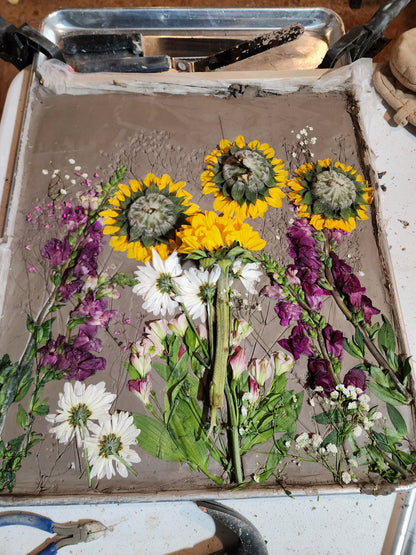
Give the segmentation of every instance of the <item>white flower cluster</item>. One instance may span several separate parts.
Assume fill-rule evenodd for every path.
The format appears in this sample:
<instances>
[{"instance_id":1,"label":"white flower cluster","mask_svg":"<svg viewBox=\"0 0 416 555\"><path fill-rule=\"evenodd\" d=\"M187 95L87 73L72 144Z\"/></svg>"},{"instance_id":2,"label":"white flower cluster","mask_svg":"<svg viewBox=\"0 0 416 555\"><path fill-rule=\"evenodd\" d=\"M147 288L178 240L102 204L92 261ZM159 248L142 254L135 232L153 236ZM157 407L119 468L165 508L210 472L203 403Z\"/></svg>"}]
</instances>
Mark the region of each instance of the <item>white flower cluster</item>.
<instances>
[{"instance_id":1,"label":"white flower cluster","mask_svg":"<svg viewBox=\"0 0 416 555\"><path fill-rule=\"evenodd\" d=\"M310 149L310 145L315 145L317 141L317 137L309 137L309 132L313 132L313 127L308 125L307 125L296 134L296 138L298 141L298 145L302 153L308 157L313 158L314 154ZM296 151L292 151L292 157L296 158L297 155ZM291 132L294 133L293 129Z\"/></svg>"},{"instance_id":2,"label":"white flower cluster","mask_svg":"<svg viewBox=\"0 0 416 555\"><path fill-rule=\"evenodd\" d=\"M370 407L369 408L370 397L359 388L352 385L346 386L343 384L336 385L335 391L331 392L328 402L331 407L336 407L346 403L348 410L357 410L368 411Z\"/></svg>"}]
</instances>

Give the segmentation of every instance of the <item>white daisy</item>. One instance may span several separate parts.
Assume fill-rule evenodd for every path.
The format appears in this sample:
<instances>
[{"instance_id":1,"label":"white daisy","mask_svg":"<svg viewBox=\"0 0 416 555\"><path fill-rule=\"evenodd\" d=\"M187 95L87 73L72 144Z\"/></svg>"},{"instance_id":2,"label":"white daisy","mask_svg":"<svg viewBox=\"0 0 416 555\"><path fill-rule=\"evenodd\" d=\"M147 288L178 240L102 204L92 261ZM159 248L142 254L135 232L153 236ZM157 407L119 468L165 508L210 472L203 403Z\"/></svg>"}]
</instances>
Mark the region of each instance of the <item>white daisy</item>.
<instances>
[{"instance_id":1,"label":"white daisy","mask_svg":"<svg viewBox=\"0 0 416 555\"><path fill-rule=\"evenodd\" d=\"M87 447L89 463L91 467L91 479L95 476L99 479L105 477L109 479L118 472L122 477L128 477L128 468L131 463L137 463L141 460L138 454L130 448L130 444L136 444L136 439L140 432L133 422L133 417L126 412L121 412L111 415L111 419L104 422L101 426L93 424L92 435L85 439L84 446ZM114 469L113 462L116 464ZM134 469L130 470L134 473Z\"/></svg>"},{"instance_id":2,"label":"white daisy","mask_svg":"<svg viewBox=\"0 0 416 555\"><path fill-rule=\"evenodd\" d=\"M214 299L216 289L216 285L221 271L219 266L215 265L211 270L201 270L194 267L184 271L184 274L174 280L177 285L179 290L179 294L176 298L178 302L184 305L192 318L199 318L204 323L206 319L206 304Z\"/></svg>"},{"instance_id":3,"label":"white daisy","mask_svg":"<svg viewBox=\"0 0 416 555\"><path fill-rule=\"evenodd\" d=\"M232 271L235 276L239 279L247 291L251 294L256 294L257 292L254 286L260 279L262 275L262 271L260 269L260 263L248 263L244 264L241 259L236 259L232 266Z\"/></svg>"},{"instance_id":4,"label":"white daisy","mask_svg":"<svg viewBox=\"0 0 416 555\"><path fill-rule=\"evenodd\" d=\"M67 444L76 436L78 446L81 446L83 434L87 437L93 424L92 420L104 421L110 417L109 412L111 405L116 397L116 395L105 391L105 382L101 382L95 385L91 384L86 387L84 383L77 381L73 384L66 382L64 386L64 393L59 393L58 408L57 414L50 414L45 417L47 421L58 426L50 428L50 432L56 435L59 442Z\"/></svg>"},{"instance_id":5,"label":"white daisy","mask_svg":"<svg viewBox=\"0 0 416 555\"><path fill-rule=\"evenodd\" d=\"M173 315L178 305L177 301L172 297L173 287L173 279L178 277L182 274L182 270L176 250L165 260L162 260L159 254L153 249L152 260L139 267L135 274L138 279L139 283L133 287L133 292L144 299L143 308L157 316L160 314L164 317L166 313Z\"/></svg>"}]
</instances>

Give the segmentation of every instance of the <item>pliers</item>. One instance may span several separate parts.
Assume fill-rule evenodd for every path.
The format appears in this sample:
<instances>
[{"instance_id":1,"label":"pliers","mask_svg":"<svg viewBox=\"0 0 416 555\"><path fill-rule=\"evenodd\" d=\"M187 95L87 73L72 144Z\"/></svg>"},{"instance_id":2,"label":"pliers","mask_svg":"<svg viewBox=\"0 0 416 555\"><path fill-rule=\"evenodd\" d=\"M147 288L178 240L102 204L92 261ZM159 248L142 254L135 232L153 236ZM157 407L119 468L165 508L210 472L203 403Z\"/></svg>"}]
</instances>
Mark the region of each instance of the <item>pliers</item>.
<instances>
[{"instance_id":1,"label":"pliers","mask_svg":"<svg viewBox=\"0 0 416 555\"><path fill-rule=\"evenodd\" d=\"M411 0L389 0L385 5L381 7L365 25L356 26L340 38L327 52L319 68L333 68L338 60L343 56L348 56L348 62L353 62L363 57L373 57L385 47L390 41L384 37L384 32L386 28L401 11L409 4Z\"/></svg>"},{"instance_id":2,"label":"pliers","mask_svg":"<svg viewBox=\"0 0 416 555\"><path fill-rule=\"evenodd\" d=\"M0 513L0 527L13 525L28 526L56 535L31 552L34 555L52 555L57 553L58 549L68 545L74 545L83 542L93 541L103 534L107 529L103 524L97 521L81 521L74 523L59 524L46 517L32 513L26 512L10 512Z\"/></svg>"}]
</instances>

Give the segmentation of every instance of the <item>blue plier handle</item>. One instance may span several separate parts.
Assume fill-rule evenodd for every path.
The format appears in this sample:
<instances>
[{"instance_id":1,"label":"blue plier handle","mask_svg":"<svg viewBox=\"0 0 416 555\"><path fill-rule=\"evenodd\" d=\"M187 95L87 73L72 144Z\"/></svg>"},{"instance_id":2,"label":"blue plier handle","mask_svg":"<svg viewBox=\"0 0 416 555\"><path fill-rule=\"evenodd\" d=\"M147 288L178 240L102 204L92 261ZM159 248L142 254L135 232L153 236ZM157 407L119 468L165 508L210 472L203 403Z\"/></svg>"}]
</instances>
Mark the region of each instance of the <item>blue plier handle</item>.
<instances>
[{"instance_id":1,"label":"blue plier handle","mask_svg":"<svg viewBox=\"0 0 416 555\"><path fill-rule=\"evenodd\" d=\"M106 527L98 521L93 521L65 524L59 524L47 517L27 512L7 512L0 514L0 527L5 526L16 525L33 527L46 532L55 536L50 543L40 550L35 552L38 555L52 555L57 553L58 549L67 545L74 545L78 543L90 541L95 539L105 531Z\"/></svg>"}]
</instances>

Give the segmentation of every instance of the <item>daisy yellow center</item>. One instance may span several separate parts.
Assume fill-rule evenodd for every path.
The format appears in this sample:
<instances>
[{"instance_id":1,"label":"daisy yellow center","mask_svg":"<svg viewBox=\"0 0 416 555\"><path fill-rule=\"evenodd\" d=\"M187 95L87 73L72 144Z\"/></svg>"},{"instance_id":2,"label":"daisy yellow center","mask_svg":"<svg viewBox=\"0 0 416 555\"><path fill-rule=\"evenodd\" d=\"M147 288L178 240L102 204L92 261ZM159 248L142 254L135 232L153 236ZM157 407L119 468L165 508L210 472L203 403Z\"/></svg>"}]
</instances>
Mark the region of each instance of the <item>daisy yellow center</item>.
<instances>
[{"instance_id":1,"label":"daisy yellow center","mask_svg":"<svg viewBox=\"0 0 416 555\"><path fill-rule=\"evenodd\" d=\"M170 275L170 274L165 273L161 273L156 282L157 284L157 288L163 293L169 293L172 291L173 285L172 279Z\"/></svg>"},{"instance_id":2,"label":"daisy yellow center","mask_svg":"<svg viewBox=\"0 0 416 555\"><path fill-rule=\"evenodd\" d=\"M132 203L128 212L128 219L130 226L130 236L133 241L139 238L151 238L165 235L174 228L177 216L175 206L170 198L162 194L156 192L152 192L142 196Z\"/></svg>"},{"instance_id":3,"label":"daisy yellow center","mask_svg":"<svg viewBox=\"0 0 416 555\"><path fill-rule=\"evenodd\" d=\"M74 428L83 426L87 421L92 414L88 407L83 402L71 408L69 412L69 416L68 421Z\"/></svg>"},{"instance_id":4,"label":"daisy yellow center","mask_svg":"<svg viewBox=\"0 0 416 555\"><path fill-rule=\"evenodd\" d=\"M346 176L331 169L318 173L316 180L312 185L311 190L314 197L324 205L333 210L342 210L350 207L355 204L356 196L356 190L354 182Z\"/></svg>"},{"instance_id":5,"label":"daisy yellow center","mask_svg":"<svg viewBox=\"0 0 416 555\"><path fill-rule=\"evenodd\" d=\"M121 449L122 449L122 445L121 438L113 433L111 433L104 436L99 443L99 455L103 457L107 458L112 455L118 455Z\"/></svg>"},{"instance_id":6,"label":"daisy yellow center","mask_svg":"<svg viewBox=\"0 0 416 555\"><path fill-rule=\"evenodd\" d=\"M263 190L266 186L270 176L270 168L267 162L263 156L255 151L249 150L239 150L232 156L230 156L223 162L222 175L227 188L236 188L242 192L247 191L253 193L257 193Z\"/></svg>"}]
</instances>

